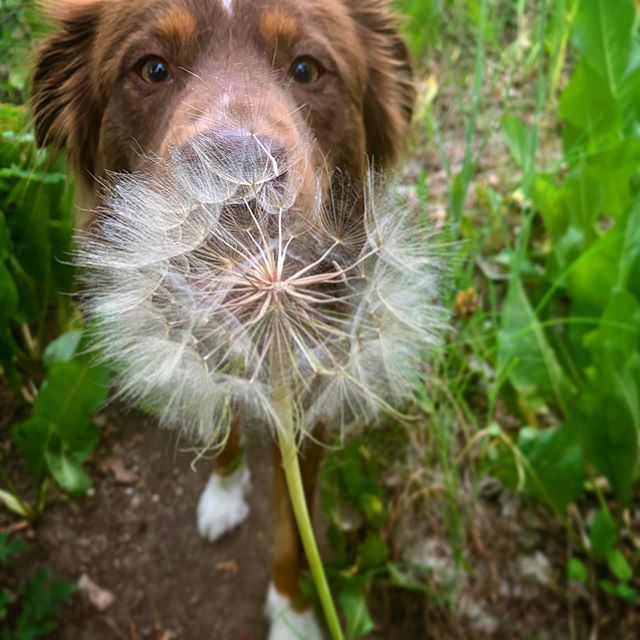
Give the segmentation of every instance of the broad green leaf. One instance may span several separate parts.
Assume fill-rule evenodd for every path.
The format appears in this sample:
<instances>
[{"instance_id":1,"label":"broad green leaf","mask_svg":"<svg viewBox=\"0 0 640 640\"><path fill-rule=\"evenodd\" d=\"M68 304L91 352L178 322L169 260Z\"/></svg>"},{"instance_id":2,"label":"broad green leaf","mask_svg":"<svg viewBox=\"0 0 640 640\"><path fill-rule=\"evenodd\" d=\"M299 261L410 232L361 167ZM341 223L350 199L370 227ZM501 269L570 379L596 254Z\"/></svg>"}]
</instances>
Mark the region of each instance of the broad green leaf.
<instances>
[{"instance_id":1,"label":"broad green leaf","mask_svg":"<svg viewBox=\"0 0 640 640\"><path fill-rule=\"evenodd\" d=\"M30 472L37 477L41 475L46 464L53 476L65 489L80 492L82 487L86 487L88 478L79 471L79 466L94 449L99 439L98 431L91 421L93 415L106 399L108 391L108 373L104 368L94 366L87 357L65 362L53 363L48 376L42 386L33 409L32 416L27 422L14 427L13 434L14 439L27 458Z\"/></svg>"},{"instance_id":2,"label":"broad green leaf","mask_svg":"<svg viewBox=\"0 0 640 640\"><path fill-rule=\"evenodd\" d=\"M36 417L33 417L25 422L14 426L12 432L12 436L14 441L18 447L26 457L29 471L35 478L39 478L44 470L44 455L53 431L51 423L47 420Z\"/></svg>"},{"instance_id":3,"label":"broad green leaf","mask_svg":"<svg viewBox=\"0 0 640 640\"><path fill-rule=\"evenodd\" d=\"M626 582L630 581L633 575L633 572L626 558L620 549L617 548L610 551L607 557L607 564L611 572L616 578L622 582Z\"/></svg>"},{"instance_id":4,"label":"broad green leaf","mask_svg":"<svg viewBox=\"0 0 640 640\"><path fill-rule=\"evenodd\" d=\"M575 420L575 425L580 431L586 459L593 464L610 481L619 500L624 503L629 502L638 456L638 431L628 404L618 391L602 386L607 376L612 384L617 378L627 384L636 382L625 376L627 380L609 371L604 373L592 384L586 386L581 396L580 405L582 417Z\"/></svg>"},{"instance_id":5,"label":"broad green leaf","mask_svg":"<svg viewBox=\"0 0 640 640\"><path fill-rule=\"evenodd\" d=\"M613 549L616 541L615 527L610 515L605 510L598 510L594 516L589 528L589 539L593 556L597 559L602 560L606 558Z\"/></svg>"},{"instance_id":6,"label":"broad green leaf","mask_svg":"<svg viewBox=\"0 0 640 640\"><path fill-rule=\"evenodd\" d=\"M580 62L560 97L557 116L571 127L563 137L565 144L565 156L572 165L580 159L579 150L586 150L589 142L597 140L604 141L615 136L622 127L622 118L619 107L608 86L588 64Z\"/></svg>"},{"instance_id":7,"label":"broad green leaf","mask_svg":"<svg viewBox=\"0 0 640 640\"><path fill-rule=\"evenodd\" d=\"M47 467L58 484L66 491L72 494L84 494L91 487L91 480L80 464L69 455L63 452L57 453L47 450L45 454Z\"/></svg>"},{"instance_id":8,"label":"broad green leaf","mask_svg":"<svg viewBox=\"0 0 640 640\"><path fill-rule=\"evenodd\" d=\"M604 311L609 301L612 292L616 286L619 276L617 267L623 250L624 236L615 226L598 239L572 264L570 273L567 279L567 287L573 302L573 312L577 315L600 316Z\"/></svg>"},{"instance_id":9,"label":"broad green leaf","mask_svg":"<svg viewBox=\"0 0 640 640\"><path fill-rule=\"evenodd\" d=\"M629 101L629 77L634 73L633 63L635 51L634 34L636 12L633 0L581 0L575 20L573 29L574 43L586 61L606 82L611 95L618 101Z\"/></svg>"},{"instance_id":10,"label":"broad green leaf","mask_svg":"<svg viewBox=\"0 0 640 640\"><path fill-rule=\"evenodd\" d=\"M344 581L339 591L338 598L344 615L346 626L345 632L348 639L356 639L370 632L374 626L368 608L366 596L364 589L365 583L363 579L353 578L348 581Z\"/></svg>"},{"instance_id":11,"label":"broad green leaf","mask_svg":"<svg viewBox=\"0 0 640 640\"><path fill-rule=\"evenodd\" d=\"M577 498L582 492L585 475L584 459L580 442L574 433L564 425L553 429L539 430L528 428L522 430L519 435L518 446L522 455L527 463L527 486L529 490L538 495L559 513L563 514L569 504Z\"/></svg>"},{"instance_id":12,"label":"broad green leaf","mask_svg":"<svg viewBox=\"0 0 640 640\"><path fill-rule=\"evenodd\" d=\"M500 369L508 372L509 379L517 391L528 399L554 397L560 402L572 392L572 386L564 374L558 361L531 306L519 276L514 276L511 280L507 296L502 309L502 321L498 336L498 361Z\"/></svg>"},{"instance_id":13,"label":"broad green leaf","mask_svg":"<svg viewBox=\"0 0 640 640\"><path fill-rule=\"evenodd\" d=\"M632 359L640 344L640 304L634 295L624 290L616 289L611 293L598 328L585 336L584 342L591 352L594 364L599 368L608 371L612 368L620 372L632 365ZM635 403L632 412L640 419L639 410L635 410Z\"/></svg>"},{"instance_id":14,"label":"broad green leaf","mask_svg":"<svg viewBox=\"0 0 640 640\"><path fill-rule=\"evenodd\" d=\"M53 363L47 378L40 389L33 413L34 417L50 421L55 426L55 430L62 440L70 443L79 439L83 444L85 440L86 426L94 414L107 398L109 385L108 373L105 368L94 366L87 357L67 362Z\"/></svg>"},{"instance_id":15,"label":"broad green leaf","mask_svg":"<svg viewBox=\"0 0 640 640\"><path fill-rule=\"evenodd\" d=\"M50 343L47 347L44 354L44 362L46 367L50 368L57 363L66 363L73 359L76 354L78 347L83 336L82 330L72 330L62 335Z\"/></svg>"},{"instance_id":16,"label":"broad green leaf","mask_svg":"<svg viewBox=\"0 0 640 640\"><path fill-rule=\"evenodd\" d=\"M611 482L619 498L624 502L629 499L639 452L640 414L640 355L638 348L640 341L640 304L633 295L625 291L614 290L603 315L601 324L598 329L585 336L584 341L592 356L592 364L586 371L588 379L580 399L580 413L576 418L587 457Z\"/></svg>"},{"instance_id":17,"label":"broad green leaf","mask_svg":"<svg viewBox=\"0 0 640 640\"><path fill-rule=\"evenodd\" d=\"M28 511L22 503L17 499L15 495L9 492L0 489L0 500L5 506L8 509L14 513L24 518L28 518L30 515ZM2 559L0 556L0 564L2 564Z\"/></svg>"},{"instance_id":18,"label":"broad green leaf","mask_svg":"<svg viewBox=\"0 0 640 640\"><path fill-rule=\"evenodd\" d=\"M532 195L536 208L540 211L547 232L554 243L558 241L566 232L569 221L569 215L564 200L562 192L554 183L553 177L545 175L538 175L535 179L533 184Z\"/></svg>"}]
</instances>

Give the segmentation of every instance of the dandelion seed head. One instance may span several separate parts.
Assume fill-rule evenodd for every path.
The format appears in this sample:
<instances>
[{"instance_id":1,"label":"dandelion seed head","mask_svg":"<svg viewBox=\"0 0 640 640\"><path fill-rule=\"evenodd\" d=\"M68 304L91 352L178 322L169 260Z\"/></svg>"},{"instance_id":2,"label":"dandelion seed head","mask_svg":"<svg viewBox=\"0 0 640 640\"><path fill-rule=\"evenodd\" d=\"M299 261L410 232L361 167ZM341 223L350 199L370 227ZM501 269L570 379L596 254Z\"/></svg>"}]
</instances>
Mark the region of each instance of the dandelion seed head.
<instances>
[{"instance_id":1,"label":"dandelion seed head","mask_svg":"<svg viewBox=\"0 0 640 640\"><path fill-rule=\"evenodd\" d=\"M298 205L306 174L305 154L287 160L259 140L246 146L244 158L232 160L215 145L196 140L187 151L174 152L168 160L150 159L151 169L144 173L113 177L113 184L98 213L98 222L80 241L76 260L83 269L85 311L94 321L96 350L115 372L121 395L157 413L163 425L180 429L191 439L209 446L225 440L231 414L240 414L245 422L277 428L272 373L274 354L281 363L296 408L296 429L302 435L321 420L342 428L355 417L370 419L392 404L403 403L411 394L425 354L439 343L448 316L437 304L442 271L441 262L428 231L396 203L390 189L372 173L363 192L356 191L343 176L335 178L329 193L318 183L315 211L302 211Z\"/></svg>"}]
</instances>

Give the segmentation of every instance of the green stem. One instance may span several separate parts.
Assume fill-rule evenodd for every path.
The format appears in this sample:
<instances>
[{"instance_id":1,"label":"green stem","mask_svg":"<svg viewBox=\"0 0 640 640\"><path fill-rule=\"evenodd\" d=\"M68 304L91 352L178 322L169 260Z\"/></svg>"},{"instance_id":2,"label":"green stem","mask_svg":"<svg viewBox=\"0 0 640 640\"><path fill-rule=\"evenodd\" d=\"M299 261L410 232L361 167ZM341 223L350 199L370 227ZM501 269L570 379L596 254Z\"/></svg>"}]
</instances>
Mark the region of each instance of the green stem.
<instances>
[{"instance_id":1,"label":"green stem","mask_svg":"<svg viewBox=\"0 0 640 640\"><path fill-rule=\"evenodd\" d=\"M337 612L333 601L316 542L305 496L298 456L294 425L292 398L285 378L282 374L282 367L277 365L278 356L273 358L272 372L274 384L273 402L278 421L278 437L284 472L295 517L305 553L319 597L332 640L344 640Z\"/></svg>"}]
</instances>

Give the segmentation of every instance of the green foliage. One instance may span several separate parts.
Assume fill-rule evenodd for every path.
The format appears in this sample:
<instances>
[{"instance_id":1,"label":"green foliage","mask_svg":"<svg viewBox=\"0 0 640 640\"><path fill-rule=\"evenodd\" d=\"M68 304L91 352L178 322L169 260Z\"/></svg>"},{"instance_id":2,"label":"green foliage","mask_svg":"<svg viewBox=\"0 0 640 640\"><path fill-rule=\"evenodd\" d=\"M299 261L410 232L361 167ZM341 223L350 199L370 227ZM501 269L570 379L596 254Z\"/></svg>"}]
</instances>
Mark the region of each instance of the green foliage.
<instances>
[{"instance_id":1,"label":"green foliage","mask_svg":"<svg viewBox=\"0 0 640 640\"><path fill-rule=\"evenodd\" d=\"M38 497L33 506L17 494L7 475L3 472L0 500L7 508L24 517L35 517L43 507L47 478L51 477L70 494L83 494L91 484L82 464L96 446L100 435L90 419L107 397L108 375L85 355L79 355L82 336L81 322L71 305L74 273L69 263L74 227L72 200L73 189L66 176L63 159L36 149L25 106L0 102L0 374L14 391L16 403L25 402L32 405L29 418L12 429L12 436L38 486ZM23 99L26 76L19 73L19 50L28 46L32 32L39 27L32 13L32 2L5 2L1 21L0 46L6 53L10 68L4 76L0 66L0 85L5 86L4 95L18 103Z\"/></svg>"},{"instance_id":2,"label":"green foliage","mask_svg":"<svg viewBox=\"0 0 640 640\"><path fill-rule=\"evenodd\" d=\"M77 331L71 331L50 344L45 353L45 361L49 368L47 377L38 394L29 420L14 427L13 434L14 440L27 459L29 468L34 477L40 478L47 470L62 488L73 494L83 494L90 486L90 480L82 468L82 464L98 443L100 433L90 420L108 396L108 371L94 365L88 355L77 356L75 351L78 347L81 334Z\"/></svg>"},{"instance_id":3,"label":"green foliage","mask_svg":"<svg viewBox=\"0 0 640 640\"><path fill-rule=\"evenodd\" d=\"M559 116L565 123L563 138L567 170L564 176L541 174L534 180L532 196L550 240L542 271L535 279L529 278L527 293L519 275L514 274L505 303L499 343L500 363L513 387L529 402L550 402L557 406L567 424L566 451L581 445L585 459L608 478L622 503L629 501L638 457L638 432L640 428L640 314L636 282L640 271L639 248L640 244L638 170L640 163L640 141L638 137L640 92L638 55L640 43L634 21L635 10L631 0L616 1L616 8L599 1L579 3L572 34L579 62L559 101ZM504 130L512 153L519 139L511 125ZM565 326L555 324L556 313L565 306L568 312ZM545 323L555 328L551 335L545 328Z\"/></svg>"},{"instance_id":4,"label":"green foliage","mask_svg":"<svg viewBox=\"0 0 640 640\"><path fill-rule=\"evenodd\" d=\"M332 455L326 461L319 477L321 505L328 520L328 539L332 552L333 560L328 569L329 576L345 617L347 638L357 638L371 631L373 626L366 599L366 593L374 576L385 571L389 551L381 533L387 517L382 491L377 480L378 474L377 461L363 441L356 440Z\"/></svg>"},{"instance_id":5,"label":"green foliage","mask_svg":"<svg viewBox=\"0 0 640 640\"><path fill-rule=\"evenodd\" d=\"M501 121L507 147L523 173L522 189L533 205L511 258L512 269L507 294L502 307L497 349L500 376L509 382L527 418L544 409L557 415L557 424L546 429L528 427L521 430L514 449L503 453L495 470L513 487L524 473L524 487L552 506L560 515L584 493L585 479L600 473L607 479L621 508L629 503L638 477L640 418L640 163L640 43L636 8L632 0L582 0L564 8L570 18L575 67L558 101L558 115L563 124L562 136L564 171L535 173L530 128L510 114ZM638 599L631 584L633 572L619 541L619 521L603 508L592 518L589 553L595 562L604 565L610 576L597 582L607 594L634 602ZM587 582L587 568L576 558L567 566L571 579ZM543 253L536 250L533 221L538 214L545 240ZM533 171L530 184L525 179Z\"/></svg>"},{"instance_id":6,"label":"green foliage","mask_svg":"<svg viewBox=\"0 0 640 640\"><path fill-rule=\"evenodd\" d=\"M57 629L60 610L69 600L76 587L67 580L54 579L47 570L39 570L20 584L16 589L0 586L0 640L30 640L48 636ZM0 568L9 567L25 549L26 545L21 539L12 540L8 534L0 532Z\"/></svg>"}]
</instances>

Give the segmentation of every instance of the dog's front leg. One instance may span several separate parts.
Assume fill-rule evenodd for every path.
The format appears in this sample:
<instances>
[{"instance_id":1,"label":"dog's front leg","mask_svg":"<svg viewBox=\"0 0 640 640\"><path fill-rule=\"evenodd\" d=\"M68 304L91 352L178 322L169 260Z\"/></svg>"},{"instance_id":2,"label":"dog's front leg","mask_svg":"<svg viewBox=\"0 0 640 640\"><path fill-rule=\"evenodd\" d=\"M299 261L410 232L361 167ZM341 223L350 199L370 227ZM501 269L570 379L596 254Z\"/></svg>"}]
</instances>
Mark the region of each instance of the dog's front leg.
<instances>
[{"instance_id":1,"label":"dog's front leg","mask_svg":"<svg viewBox=\"0 0 640 640\"><path fill-rule=\"evenodd\" d=\"M212 543L242 523L248 517L249 509L246 499L250 486L250 478L244 455L239 424L236 419L232 426L228 440L220 454L215 458L213 471L199 501L197 512L197 522L200 535Z\"/></svg>"},{"instance_id":2,"label":"dog's front leg","mask_svg":"<svg viewBox=\"0 0 640 640\"><path fill-rule=\"evenodd\" d=\"M273 449L273 460L276 527L272 571L272 580L270 585L265 610L271 622L269 640L322 640L323 633L310 603L303 595L300 589L300 579L308 567L289 497L285 475L283 470L280 449L274 444ZM317 475L323 449L320 443L308 440L302 449L300 461L306 498L310 513L312 514Z\"/></svg>"}]
</instances>

